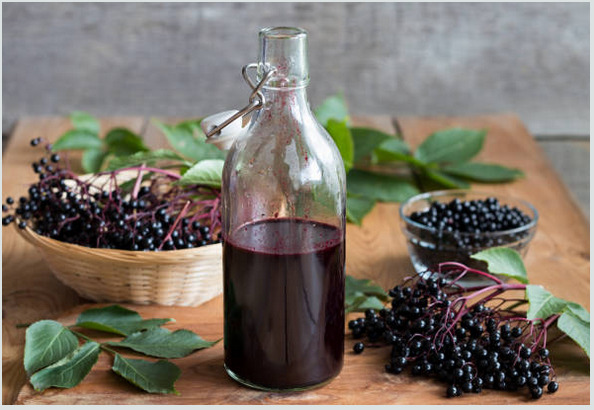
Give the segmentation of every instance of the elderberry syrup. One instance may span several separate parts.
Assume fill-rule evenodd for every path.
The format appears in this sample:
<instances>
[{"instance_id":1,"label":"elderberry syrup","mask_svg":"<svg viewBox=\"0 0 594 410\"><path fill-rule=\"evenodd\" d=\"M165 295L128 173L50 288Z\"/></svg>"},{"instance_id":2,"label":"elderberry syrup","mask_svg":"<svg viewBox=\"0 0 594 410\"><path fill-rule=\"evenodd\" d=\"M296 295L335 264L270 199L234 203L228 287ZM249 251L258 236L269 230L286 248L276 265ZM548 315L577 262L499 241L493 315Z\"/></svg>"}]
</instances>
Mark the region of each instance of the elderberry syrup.
<instances>
[{"instance_id":1,"label":"elderberry syrup","mask_svg":"<svg viewBox=\"0 0 594 410\"><path fill-rule=\"evenodd\" d=\"M278 391L307 389L326 383L339 373L343 365L344 335L344 288L346 181L344 165L337 147L310 110L305 90L309 80L307 58L307 34L299 28L280 27L261 30L260 35L260 59L256 71L262 104L253 113L247 130L234 141L229 150L223 170L222 189L222 218L224 289L225 367L229 375L238 382L254 388Z\"/></svg>"}]
</instances>

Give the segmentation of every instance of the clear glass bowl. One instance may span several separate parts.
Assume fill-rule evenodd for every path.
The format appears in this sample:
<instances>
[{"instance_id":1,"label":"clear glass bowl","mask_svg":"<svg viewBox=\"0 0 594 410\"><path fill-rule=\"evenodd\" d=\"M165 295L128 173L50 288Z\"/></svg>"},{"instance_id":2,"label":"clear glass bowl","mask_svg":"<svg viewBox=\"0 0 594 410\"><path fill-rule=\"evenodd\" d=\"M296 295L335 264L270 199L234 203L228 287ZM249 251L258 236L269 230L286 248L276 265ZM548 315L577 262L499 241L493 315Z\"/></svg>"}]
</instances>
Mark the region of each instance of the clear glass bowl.
<instances>
[{"instance_id":1,"label":"clear glass bowl","mask_svg":"<svg viewBox=\"0 0 594 410\"><path fill-rule=\"evenodd\" d=\"M413 197L400 205L401 228L406 237L409 254L415 270L420 274L428 274L436 272L438 263L444 262L455 261L476 269L487 271L487 265L483 262L469 258L473 254L489 248L503 246L517 250L524 257L529 244L535 233L538 220L538 212L530 203L516 198L485 192L458 190L444 190L425 193ZM462 201L486 199L493 196L498 199L501 206L506 205L511 208L515 207L531 218L531 222L521 227L509 230L483 233L473 233L449 232L426 226L411 220L410 216L415 212L422 212L428 209L434 201L448 203L457 198ZM466 286L473 286L483 284L487 281L477 274L467 274L460 284Z\"/></svg>"}]
</instances>

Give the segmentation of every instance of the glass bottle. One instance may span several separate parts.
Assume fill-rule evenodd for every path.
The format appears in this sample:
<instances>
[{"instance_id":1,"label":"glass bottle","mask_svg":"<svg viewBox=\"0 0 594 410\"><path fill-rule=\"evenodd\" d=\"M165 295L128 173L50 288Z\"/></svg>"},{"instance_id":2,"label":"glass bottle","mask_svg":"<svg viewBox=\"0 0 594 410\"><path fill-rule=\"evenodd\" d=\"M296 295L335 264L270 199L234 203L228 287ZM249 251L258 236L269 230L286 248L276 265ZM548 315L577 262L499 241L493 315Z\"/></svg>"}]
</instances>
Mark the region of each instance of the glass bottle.
<instances>
[{"instance_id":1,"label":"glass bottle","mask_svg":"<svg viewBox=\"0 0 594 410\"><path fill-rule=\"evenodd\" d=\"M265 390L301 390L323 384L337 375L342 368L344 348L344 292L346 177L342 159L334 142L312 113L307 100L306 89L309 80L307 56L307 32L299 28L279 27L260 31L260 57L258 65L258 81L263 78L267 70L274 70L262 89L265 104L253 114L246 131L232 145L225 162L222 181L224 294L224 323L225 368L231 377L243 384Z\"/></svg>"}]
</instances>

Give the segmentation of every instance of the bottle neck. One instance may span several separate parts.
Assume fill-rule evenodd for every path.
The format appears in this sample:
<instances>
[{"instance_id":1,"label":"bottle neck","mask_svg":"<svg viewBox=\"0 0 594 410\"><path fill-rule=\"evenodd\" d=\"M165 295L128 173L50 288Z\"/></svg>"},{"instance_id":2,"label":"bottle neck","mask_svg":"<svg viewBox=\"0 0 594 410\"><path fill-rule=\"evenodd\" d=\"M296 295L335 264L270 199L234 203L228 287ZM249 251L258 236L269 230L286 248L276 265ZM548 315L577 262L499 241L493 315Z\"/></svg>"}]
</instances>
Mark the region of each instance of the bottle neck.
<instances>
[{"instance_id":1,"label":"bottle neck","mask_svg":"<svg viewBox=\"0 0 594 410\"><path fill-rule=\"evenodd\" d=\"M313 114L310 109L305 85L298 87L264 87L262 91L266 102L261 110L263 114L263 119L275 121L286 121L288 117L295 118L298 122L307 121L313 118Z\"/></svg>"}]
</instances>

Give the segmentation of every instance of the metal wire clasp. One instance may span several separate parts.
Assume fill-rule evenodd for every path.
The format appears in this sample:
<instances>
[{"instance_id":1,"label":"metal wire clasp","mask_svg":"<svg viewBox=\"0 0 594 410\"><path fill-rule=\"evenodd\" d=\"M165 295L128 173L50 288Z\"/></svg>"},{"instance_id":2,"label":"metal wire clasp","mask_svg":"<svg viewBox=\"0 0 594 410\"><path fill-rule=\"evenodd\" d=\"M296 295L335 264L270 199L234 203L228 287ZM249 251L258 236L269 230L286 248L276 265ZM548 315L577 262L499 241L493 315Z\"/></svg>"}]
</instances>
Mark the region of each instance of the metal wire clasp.
<instances>
[{"instance_id":1,"label":"metal wire clasp","mask_svg":"<svg viewBox=\"0 0 594 410\"><path fill-rule=\"evenodd\" d=\"M248 105L238 111L220 124L212 127L207 131L205 131L207 138L209 138L220 133L221 130L233 122L241 117L243 117L255 110L261 108L265 103L265 97L261 90L263 86L268 80L272 74L276 71L274 68L266 68L262 80L255 85L248 73L248 69L258 69L258 63L251 63L242 67L242 75L244 79L248 84L252 90L252 92L250 96Z\"/></svg>"}]
</instances>

